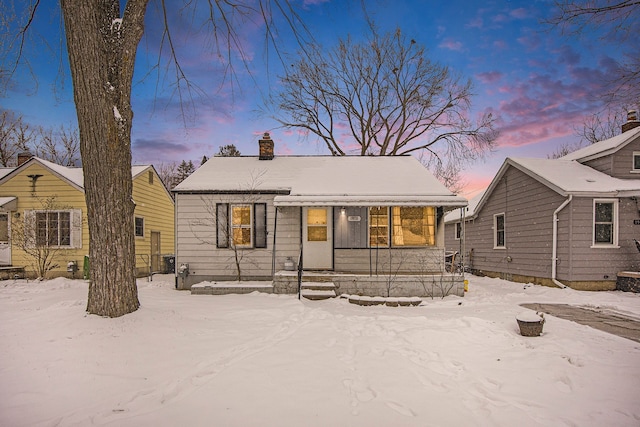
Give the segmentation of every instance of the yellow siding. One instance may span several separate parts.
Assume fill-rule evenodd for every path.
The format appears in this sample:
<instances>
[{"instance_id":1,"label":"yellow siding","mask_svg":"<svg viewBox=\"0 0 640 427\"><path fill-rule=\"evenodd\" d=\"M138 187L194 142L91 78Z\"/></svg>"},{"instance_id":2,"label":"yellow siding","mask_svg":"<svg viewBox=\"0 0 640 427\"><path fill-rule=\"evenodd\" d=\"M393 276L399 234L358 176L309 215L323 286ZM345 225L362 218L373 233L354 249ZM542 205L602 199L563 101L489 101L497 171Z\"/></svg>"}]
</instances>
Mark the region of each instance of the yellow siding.
<instances>
[{"instance_id":1,"label":"yellow siding","mask_svg":"<svg viewBox=\"0 0 640 427\"><path fill-rule=\"evenodd\" d=\"M19 171L16 175L5 180L0 186L0 197L17 197L17 211L11 213L11 222L24 221L25 211L43 209L43 201L54 196L55 209L80 209L82 213L82 247L78 249L71 249L61 248L57 252L53 260L60 266L50 272L50 277L66 274L66 266L69 261L76 261L81 271L85 254L88 254L88 247L89 237L86 218L86 206L83 191L55 175L48 169L39 164L34 162ZM24 266L28 276L34 276L35 272L31 266L33 260L14 244L12 246L11 263L15 266ZM35 187L32 186L32 179L27 175L43 175L36 180ZM81 272L75 276L80 278ZM31 191L35 188L35 192Z\"/></svg>"},{"instance_id":2,"label":"yellow siding","mask_svg":"<svg viewBox=\"0 0 640 427\"><path fill-rule=\"evenodd\" d=\"M151 256L151 232L160 232L160 255L174 254L174 203L154 169L150 167L143 172L134 177L133 186L133 199L136 204L134 216L144 218L144 237L135 237L137 258L136 265L141 275L149 272L149 267L147 263ZM163 261L160 256L158 260L160 270L163 269ZM153 175L152 184L149 179L149 172Z\"/></svg>"},{"instance_id":3,"label":"yellow siding","mask_svg":"<svg viewBox=\"0 0 640 427\"><path fill-rule=\"evenodd\" d=\"M11 221L24 221L24 211L43 209L42 200L55 196L55 209L79 209L82 213L82 247L78 249L59 249L54 260L60 266L49 273L49 278L67 274L66 268L68 261L77 261L79 270L75 277L81 277L84 258L89 252L89 235L86 214L86 204L83 190L56 175L49 169L36 162L30 162L14 176L0 180L0 197L17 197L17 210L10 213ZM139 274L146 274L149 270L146 260L151 253L151 231L160 232L160 254L174 254L174 206L173 201L153 168L149 167L133 179L133 198L136 203L135 216L144 217L144 237L136 237L137 266ZM12 244L11 262L13 266L24 266L28 276L34 276L35 272L31 266L32 260L21 250ZM36 180L35 191L33 193L32 180L27 175L42 175ZM149 183L149 173L153 174L153 183ZM163 260L159 260L161 268Z\"/></svg>"}]
</instances>

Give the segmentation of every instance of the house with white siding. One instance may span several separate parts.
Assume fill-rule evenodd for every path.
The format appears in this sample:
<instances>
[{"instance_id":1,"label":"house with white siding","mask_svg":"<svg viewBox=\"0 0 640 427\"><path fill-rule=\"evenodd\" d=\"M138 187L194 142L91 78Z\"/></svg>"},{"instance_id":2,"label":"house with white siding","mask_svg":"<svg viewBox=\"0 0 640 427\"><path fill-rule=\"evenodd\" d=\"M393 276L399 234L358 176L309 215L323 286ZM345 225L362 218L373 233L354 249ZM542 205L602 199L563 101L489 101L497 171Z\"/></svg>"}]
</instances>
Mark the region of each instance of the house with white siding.
<instances>
[{"instance_id":1,"label":"house with white siding","mask_svg":"<svg viewBox=\"0 0 640 427\"><path fill-rule=\"evenodd\" d=\"M467 200L453 194L435 179L418 160L410 156L385 157L361 156L274 156L274 143L267 132L259 142L259 156L213 157L172 190L175 195L177 289L188 289L200 282L264 281L272 284L272 292L283 293L295 292L292 280L298 267L307 275L320 274L335 285L337 292L365 295L397 296L402 295L420 296L425 294L424 286L415 284L427 280L444 280L444 214L449 210L465 206ZM462 277L447 277L454 284L450 293L463 294Z\"/></svg>"},{"instance_id":2,"label":"house with white siding","mask_svg":"<svg viewBox=\"0 0 640 427\"><path fill-rule=\"evenodd\" d=\"M454 210L445 218L447 249L462 252L466 266L477 273L516 281L592 290L615 290L619 276L633 275L640 270L640 253L633 239L640 239L640 125L635 112L631 112L621 134L583 148L558 159L507 158L485 192L481 194L472 212ZM462 231L465 237L463 249L456 237Z\"/></svg>"}]
</instances>

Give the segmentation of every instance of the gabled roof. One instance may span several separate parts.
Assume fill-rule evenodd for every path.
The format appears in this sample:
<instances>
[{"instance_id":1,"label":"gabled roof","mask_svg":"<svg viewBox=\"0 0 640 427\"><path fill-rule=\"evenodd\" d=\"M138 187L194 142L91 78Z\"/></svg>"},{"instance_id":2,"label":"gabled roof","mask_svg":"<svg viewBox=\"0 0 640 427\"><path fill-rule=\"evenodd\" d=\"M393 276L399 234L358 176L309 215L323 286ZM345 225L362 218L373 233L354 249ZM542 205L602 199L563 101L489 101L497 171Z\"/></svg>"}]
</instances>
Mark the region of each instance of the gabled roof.
<instances>
[{"instance_id":1,"label":"gabled roof","mask_svg":"<svg viewBox=\"0 0 640 427\"><path fill-rule=\"evenodd\" d=\"M410 205L466 206L467 200L455 195L447 189L416 159L410 156L277 156L271 160L260 160L256 157L213 157L172 190L177 193L239 193L251 191L277 193L273 203L279 206L306 206L310 205L343 206L373 206L385 204Z\"/></svg>"},{"instance_id":2,"label":"gabled roof","mask_svg":"<svg viewBox=\"0 0 640 427\"><path fill-rule=\"evenodd\" d=\"M616 136L593 144L568 154L560 158L562 160L575 160L581 162L583 162L595 159L614 153L636 139L640 137L640 127L635 128Z\"/></svg>"},{"instance_id":3,"label":"gabled roof","mask_svg":"<svg viewBox=\"0 0 640 427\"><path fill-rule=\"evenodd\" d=\"M23 169L34 163L40 164L44 168L49 169L52 173L76 188L81 191L84 191L84 180L82 167L72 167L64 166L36 157L31 157L30 159L20 166L15 168L4 168L0 169L0 184L9 179ZM132 177L134 178L149 168L154 167L150 165L142 165L140 166L132 166ZM7 172L3 175L1 174L5 171Z\"/></svg>"},{"instance_id":4,"label":"gabled roof","mask_svg":"<svg viewBox=\"0 0 640 427\"><path fill-rule=\"evenodd\" d=\"M613 177L582 164L575 160L555 159L515 158L506 158L503 164L487 189L476 207L475 212L479 212L484 204L504 175L509 167L514 167L561 195L566 196L570 195L588 197L625 197L640 196L640 179L621 179Z\"/></svg>"}]
</instances>

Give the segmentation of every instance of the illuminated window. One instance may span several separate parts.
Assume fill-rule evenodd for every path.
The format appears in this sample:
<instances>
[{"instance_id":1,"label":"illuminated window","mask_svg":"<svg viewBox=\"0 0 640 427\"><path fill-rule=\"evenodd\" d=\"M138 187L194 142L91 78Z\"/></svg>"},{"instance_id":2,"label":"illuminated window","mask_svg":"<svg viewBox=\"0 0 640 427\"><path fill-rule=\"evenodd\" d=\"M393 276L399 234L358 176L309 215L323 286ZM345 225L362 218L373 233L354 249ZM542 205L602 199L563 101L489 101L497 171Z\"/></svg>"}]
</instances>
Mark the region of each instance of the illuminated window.
<instances>
[{"instance_id":1,"label":"illuminated window","mask_svg":"<svg viewBox=\"0 0 640 427\"><path fill-rule=\"evenodd\" d=\"M242 247L267 248L267 219L266 204L262 203L231 205L227 203L216 203L216 246L219 248L229 248L232 241L234 247Z\"/></svg>"},{"instance_id":2,"label":"illuminated window","mask_svg":"<svg viewBox=\"0 0 640 427\"><path fill-rule=\"evenodd\" d=\"M249 247L252 246L252 205L233 205L231 208L231 230L234 246L245 246Z\"/></svg>"},{"instance_id":3,"label":"illuminated window","mask_svg":"<svg viewBox=\"0 0 640 427\"><path fill-rule=\"evenodd\" d=\"M392 207L393 239L393 246L430 246L435 245L435 223L436 219L434 207Z\"/></svg>"},{"instance_id":4,"label":"illuminated window","mask_svg":"<svg viewBox=\"0 0 640 427\"><path fill-rule=\"evenodd\" d=\"M327 241L327 209L315 209L309 208L307 211L307 241Z\"/></svg>"},{"instance_id":5,"label":"illuminated window","mask_svg":"<svg viewBox=\"0 0 640 427\"><path fill-rule=\"evenodd\" d=\"M371 207L369 210L369 243L371 247L388 247L389 243L389 209L386 207Z\"/></svg>"}]
</instances>

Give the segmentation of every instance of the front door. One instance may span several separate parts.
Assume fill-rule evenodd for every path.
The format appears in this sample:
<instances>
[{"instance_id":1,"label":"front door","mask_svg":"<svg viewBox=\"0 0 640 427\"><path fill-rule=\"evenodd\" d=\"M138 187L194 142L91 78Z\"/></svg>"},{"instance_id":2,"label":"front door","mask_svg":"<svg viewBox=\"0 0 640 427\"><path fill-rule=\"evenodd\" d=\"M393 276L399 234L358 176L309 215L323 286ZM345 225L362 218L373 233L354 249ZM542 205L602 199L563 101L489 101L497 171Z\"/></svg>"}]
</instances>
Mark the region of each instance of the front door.
<instances>
[{"instance_id":1,"label":"front door","mask_svg":"<svg viewBox=\"0 0 640 427\"><path fill-rule=\"evenodd\" d=\"M328 207L305 207L303 210L303 268L316 270L333 268L333 260L332 253L333 249L332 208Z\"/></svg>"},{"instance_id":2,"label":"front door","mask_svg":"<svg viewBox=\"0 0 640 427\"><path fill-rule=\"evenodd\" d=\"M160 232L151 231L151 272L160 272L160 259L161 255L160 246Z\"/></svg>"},{"instance_id":3,"label":"front door","mask_svg":"<svg viewBox=\"0 0 640 427\"><path fill-rule=\"evenodd\" d=\"M9 213L0 213L0 265L11 265L11 251L10 236Z\"/></svg>"}]
</instances>

